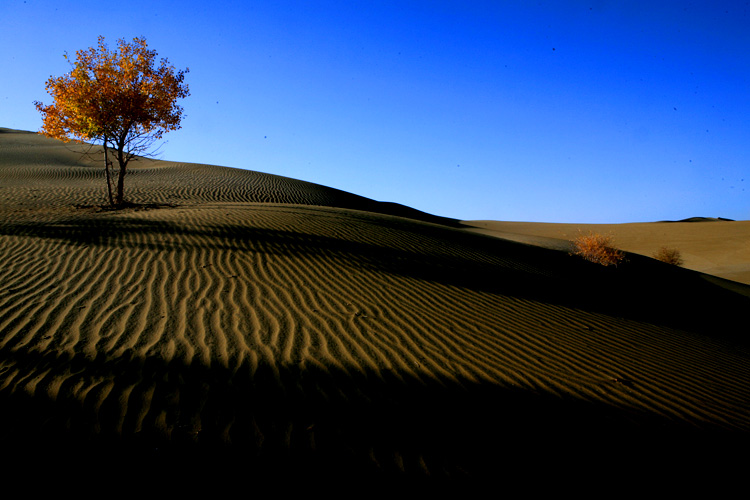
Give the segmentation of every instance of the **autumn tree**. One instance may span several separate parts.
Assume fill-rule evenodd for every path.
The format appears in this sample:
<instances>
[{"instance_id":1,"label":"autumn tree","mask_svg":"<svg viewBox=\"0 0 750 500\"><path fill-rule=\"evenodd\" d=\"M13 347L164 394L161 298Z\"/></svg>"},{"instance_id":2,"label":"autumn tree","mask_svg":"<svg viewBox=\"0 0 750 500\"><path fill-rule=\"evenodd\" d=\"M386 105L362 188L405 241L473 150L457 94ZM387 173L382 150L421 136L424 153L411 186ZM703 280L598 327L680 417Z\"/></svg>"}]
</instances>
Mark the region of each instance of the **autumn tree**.
<instances>
[{"instance_id":1,"label":"autumn tree","mask_svg":"<svg viewBox=\"0 0 750 500\"><path fill-rule=\"evenodd\" d=\"M156 65L156 52L148 49L145 38L136 38L130 43L123 39L117 40L117 49L109 51L103 37L99 36L98 46L76 52L75 62L64 56L72 67L70 72L60 77L50 77L46 84L46 91L55 99L53 104L45 105L38 101L34 103L43 116L42 134L67 141L74 139L102 145L103 149L109 203L116 208L124 204L124 180L129 162L135 157L145 155L164 133L179 129L184 110L175 101L189 95L188 86L183 82L188 69L178 71L164 58ZM112 152L118 164L116 193L113 199L112 178L115 173L110 158Z\"/></svg>"}]
</instances>

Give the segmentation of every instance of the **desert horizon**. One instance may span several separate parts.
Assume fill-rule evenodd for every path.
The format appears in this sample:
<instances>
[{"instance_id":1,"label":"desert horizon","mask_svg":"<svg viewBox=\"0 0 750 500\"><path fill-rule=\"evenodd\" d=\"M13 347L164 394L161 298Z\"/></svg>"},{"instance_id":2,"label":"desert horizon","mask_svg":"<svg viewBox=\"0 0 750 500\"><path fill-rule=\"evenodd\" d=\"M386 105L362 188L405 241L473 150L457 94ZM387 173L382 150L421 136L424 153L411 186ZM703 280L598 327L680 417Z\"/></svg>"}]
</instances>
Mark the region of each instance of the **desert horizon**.
<instances>
[{"instance_id":1,"label":"desert horizon","mask_svg":"<svg viewBox=\"0 0 750 500\"><path fill-rule=\"evenodd\" d=\"M83 146L49 139L34 133L0 127L0 444L25 458L67 453L95 467L104 456L119 463L164 464L178 471L233 468L258 477L277 474L389 478L508 479L592 473L591 482L612 481L622 470L647 476L743 465L728 457L745 451L750 430L750 358L746 317L750 301L750 223L688 213L686 221L619 224L570 224L510 221L462 221L296 179L227 167L139 158L129 169L124 193L130 207L107 211L102 167L96 153L83 155ZM627 258L617 267L603 267L571 254L575 234L590 231L610 235ZM681 251L684 267L666 264L651 257L662 245Z\"/></svg>"}]
</instances>

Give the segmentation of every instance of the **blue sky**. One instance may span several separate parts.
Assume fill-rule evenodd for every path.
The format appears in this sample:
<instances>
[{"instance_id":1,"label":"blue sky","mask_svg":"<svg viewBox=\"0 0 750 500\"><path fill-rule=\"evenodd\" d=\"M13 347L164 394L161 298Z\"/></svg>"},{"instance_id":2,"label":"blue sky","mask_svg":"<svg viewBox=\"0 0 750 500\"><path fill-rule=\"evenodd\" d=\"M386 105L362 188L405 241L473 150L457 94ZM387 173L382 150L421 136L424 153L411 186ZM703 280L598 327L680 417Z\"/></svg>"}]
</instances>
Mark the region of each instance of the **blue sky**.
<instances>
[{"instance_id":1,"label":"blue sky","mask_svg":"<svg viewBox=\"0 0 750 500\"><path fill-rule=\"evenodd\" d=\"M47 78L70 70L62 54L93 46L102 34L113 48L118 38L146 37L150 47L179 68L189 67L190 96L182 102L186 116L181 130L167 134L160 155L162 159L216 164L262 171L319 183L379 200L396 202L439 215L465 219L616 223L676 219L699 216L750 220L750 1L410 1L173 1L1 0L0 5L0 126L38 131L42 120L32 101L51 102L43 87Z\"/></svg>"}]
</instances>

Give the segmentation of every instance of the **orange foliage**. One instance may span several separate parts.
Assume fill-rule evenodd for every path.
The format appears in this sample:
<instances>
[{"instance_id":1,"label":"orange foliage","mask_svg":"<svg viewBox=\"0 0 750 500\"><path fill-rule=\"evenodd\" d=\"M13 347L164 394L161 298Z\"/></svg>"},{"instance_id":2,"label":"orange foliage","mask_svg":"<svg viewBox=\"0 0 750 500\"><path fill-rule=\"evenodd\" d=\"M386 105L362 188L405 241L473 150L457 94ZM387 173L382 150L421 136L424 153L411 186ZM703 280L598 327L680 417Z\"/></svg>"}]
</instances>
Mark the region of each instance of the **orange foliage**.
<instances>
[{"instance_id":1,"label":"orange foliage","mask_svg":"<svg viewBox=\"0 0 750 500\"><path fill-rule=\"evenodd\" d=\"M611 237L593 233L586 235L580 234L573 242L575 249L574 254L578 255L591 262L597 263L606 266L612 265L617 266L624 258L624 254L619 250L614 247Z\"/></svg>"},{"instance_id":2,"label":"orange foliage","mask_svg":"<svg viewBox=\"0 0 750 500\"><path fill-rule=\"evenodd\" d=\"M72 71L60 77L50 77L46 83L46 89L55 101L50 106L35 101L35 106L43 115L42 133L50 137L65 140L74 139L101 143L104 147L108 189L110 189L110 203L117 205L123 204L123 182L128 162L137 155L145 153L151 145L167 132L179 129L183 110L175 101L190 94L184 79L187 69L178 71L163 58L156 66L156 52L148 49L145 38L134 38L132 44L120 39L116 50L110 51L100 35L97 47L76 52L76 62L71 62L66 53L65 58L72 64ZM117 201L113 201L109 181L109 162L107 155L109 147L115 150L119 169Z\"/></svg>"},{"instance_id":3,"label":"orange foliage","mask_svg":"<svg viewBox=\"0 0 750 500\"><path fill-rule=\"evenodd\" d=\"M656 259L666 263L678 266L682 266L684 263L684 261L679 250L672 248L665 247L661 247L654 256Z\"/></svg>"}]
</instances>

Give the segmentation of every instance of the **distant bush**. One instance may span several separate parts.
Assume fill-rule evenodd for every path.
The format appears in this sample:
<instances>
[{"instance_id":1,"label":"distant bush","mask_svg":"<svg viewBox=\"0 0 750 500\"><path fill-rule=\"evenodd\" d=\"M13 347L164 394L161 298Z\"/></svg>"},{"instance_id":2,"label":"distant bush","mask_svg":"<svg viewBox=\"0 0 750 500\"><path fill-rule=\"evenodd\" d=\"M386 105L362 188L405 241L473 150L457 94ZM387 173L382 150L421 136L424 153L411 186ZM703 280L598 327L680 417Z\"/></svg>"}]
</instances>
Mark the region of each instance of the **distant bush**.
<instances>
[{"instance_id":1,"label":"distant bush","mask_svg":"<svg viewBox=\"0 0 750 500\"><path fill-rule=\"evenodd\" d=\"M679 250L671 248L665 247L661 247L654 256L654 258L663 262L674 265L678 266L682 266L684 263L684 261Z\"/></svg>"},{"instance_id":2,"label":"distant bush","mask_svg":"<svg viewBox=\"0 0 750 500\"><path fill-rule=\"evenodd\" d=\"M606 266L612 265L617 266L624 258L624 253L614 247L611 237L593 233L586 235L581 234L573 241L574 247L574 254L580 256L589 261Z\"/></svg>"}]
</instances>

